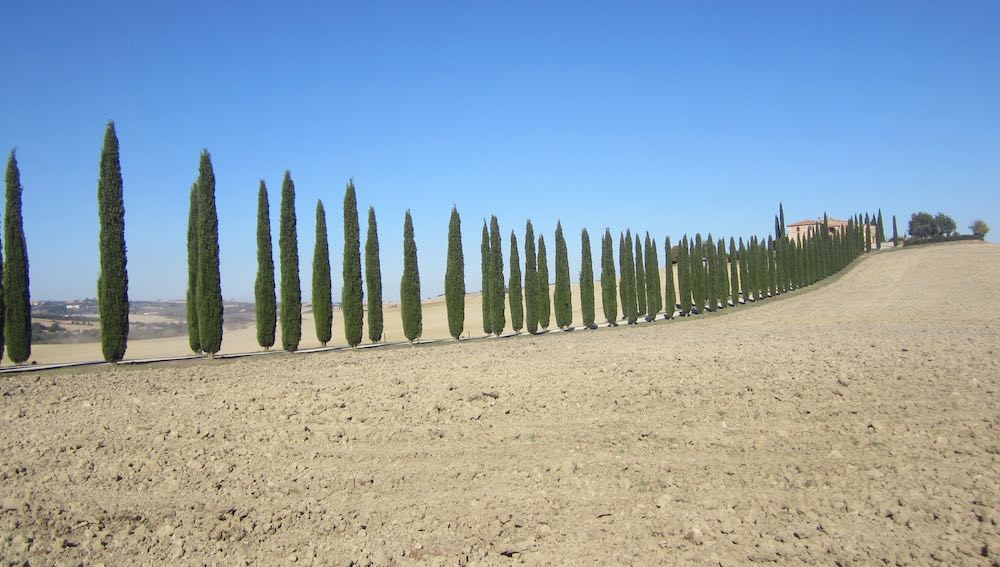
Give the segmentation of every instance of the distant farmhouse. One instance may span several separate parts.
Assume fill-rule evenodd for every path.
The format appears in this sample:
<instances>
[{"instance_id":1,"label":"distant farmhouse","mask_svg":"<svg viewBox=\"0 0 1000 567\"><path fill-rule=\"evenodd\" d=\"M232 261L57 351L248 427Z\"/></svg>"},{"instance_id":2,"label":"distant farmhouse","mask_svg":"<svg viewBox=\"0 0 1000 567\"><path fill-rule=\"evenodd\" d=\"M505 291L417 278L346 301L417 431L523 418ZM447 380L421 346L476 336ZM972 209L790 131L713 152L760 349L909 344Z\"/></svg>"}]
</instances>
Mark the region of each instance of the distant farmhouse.
<instances>
[{"instance_id":1,"label":"distant farmhouse","mask_svg":"<svg viewBox=\"0 0 1000 567\"><path fill-rule=\"evenodd\" d=\"M808 237L810 233L817 234L822 230L823 224L823 218L819 218L814 220L810 219L804 220L789 224L786 231L788 238L800 241ZM827 222L828 229L830 234L841 233L845 232L848 224L848 221L831 218L828 217ZM871 241L872 247L875 247L876 232L876 224L870 224L871 230Z\"/></svg>"}]
</instances>

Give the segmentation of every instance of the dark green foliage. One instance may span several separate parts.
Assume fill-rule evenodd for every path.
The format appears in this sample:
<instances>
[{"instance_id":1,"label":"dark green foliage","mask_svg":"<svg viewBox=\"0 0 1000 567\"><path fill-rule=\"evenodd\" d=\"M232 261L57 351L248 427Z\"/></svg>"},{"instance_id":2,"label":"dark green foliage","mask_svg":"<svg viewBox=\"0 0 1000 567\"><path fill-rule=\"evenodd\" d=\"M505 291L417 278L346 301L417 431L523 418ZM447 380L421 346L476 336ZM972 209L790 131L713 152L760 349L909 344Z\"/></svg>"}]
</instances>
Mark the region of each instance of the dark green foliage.
<instances>
[{"instance_id":1,"label":"dark green foliage","mask_svg":"<svg viewBox=\"0 0 1000 567\"><path fill-rule=\"evenodd\" d=\"M652 321L662 308L662 298L659 275L658 255L656 249L655 240L652 240L647 232L645 236L644 245L645 286L646 290L646 317L647 321Z\"/></svg>"},{"instance_id":2,"label":"dark green foliage","mask_svg":"<svg viewBox=\"0 0 1000 567\"><path fill-rule=\"evenodd\" d=\"M505 315L505 297L503 271L502 240L497 217L492 215L490 225L490 255L491 261L490 286L490 299L491 305L490 310L491 330L495 335L500 336L506 324Z\"/></svg>"},{"instance_id":3,"label":"dark green foliage","mask_svg":"<svg viewBox=\"0 0 1000 567\"><path fill-rule=\"evenodd\" d=\"M781 232L780 234L781 238L786 236L785 229L786 225L785 224L785 219L783 209L783 205L779 202L779 220Z\"/></svg>"},{"instance_id":4,"label":"dark green foliage","mask_svg":"<svg viewBox=\"0 0 1000 567\"><path fill-rule=\"evenodd\" d=\"M536 278L538 294L538 308L539 326L544 329L548 329L551 318L551 307L549 283L549 273L547 261L547 253L544 240L544 235L539 237L538 245L537 264L537 271Z\"/></svg>"},{"instance_id":5,"label":"dark green foliage","mask_svg":"<svg viewBox=\"0 0 1000 567\"><path fill-rule=\"evenodd\" d=\"M445 288L446 302L450 335L455 339L459 339L464 330L465 300L464 256L461 237L461 220L457 208L453 206L449 222L447 260Z\"/></svg>"},{"instance_id":6,"label":"dark green foliage","mask_svg":"<svg viewBox=\"0 0 1000 567\"><path fill-rule=\"evenodd\" d=\"M532 223L529 219L526 224L525 241L525 271L524 275L525 315L525 322L527 331L532 334L537 333L539 320L538 311L539 294L537 280L537 266L535 241Z\"/></svg>"},{"instance_id":7,"label":"dark green foliage","mask_svg":"<svg viewBox=\"0 0 1000 567\"><path fill-rule=\"evenodd\" d=\"M894 247L898 246L899 240L897 224L896 216L894 214L892 220L893 224L892 226L893 234L892 238Z\"/></svg>"},{"instance_id":8,"label":"dark green foliage","mask_svg":"<svg viewBox=\"0 0 1000 567\"><path fill-rule=\"evenodd\" d=\"M490 294L493 290L493 286L491 280L493 272L489 230L487 223L484 218L482 230L481 253L482 291L481 290L482 306L483 331L488 335L493 333L492 318L492 303Z\"/></svg>"},{"instance_id":9,"label":"dark green foliage","mask_svg":"<svg viewBox=\"0 0 1000 567\"><path fill-rule=\"evenodd\" d=\"M881 209L879 209L877 214L876 223L876 232L875 236L876 242L876 248L880 250L885 238L884 227Z\"/></svg>"},{"instance_id":10,"label":"dark green foliage","mask_svg":"<svg viewBox=\"0 0 1000 567\"><path fill-rule=\"evenodd\" d=\"M738 259L738 266L740 285L744 304L751 301L750 292L750 286L748 264L749 255L741 236L739 240Z\"/></svg>"},{"instance_id":11,"label":"dark green foliage","mask_svg":"<svg viewBox=\"0 0 1000 567\"><path fill-rule=\"evenodd\" d=\"M871 252L872 244L872 239L871 222L867 212L864 217L864 222L865 232L864 236L865 244L865 252L867 253Z\"/></svg>"},{"instance_id":12,"label":"dark green foliage","mask_svg":"<svg viewBox=\"0 0 1000 567\"><path fill-rule=\"evenodd\" d=\"M555 287L553 297L557 326L563 329L569 327L572 322L572 312L570 278L570 272L567 247L561 224L558 220L555 235Z\"/></svg>"},{"instance_id":13,"label":"dark green foliage","mask_svg":"<svg viewBox=\"0 0 1000 567\"><path fill-rule=\"evenodd\" d=\"M316 208L315 241L313 262L312 289L312 303L317 340L325 347L332 335L332 282L325 211L322 202L318 199Z\"/></svg>"},{"instance_id":14,"label":"dark green foliage","mask_svg":"<svg viewBox=\"0 0 1000 567\"><path fill-rule=\"evenodd\" d=\"M220 350L223 337L223 305L220 272L220 258L218 220L215 195L215 177L209 153L203 149L200 159L198 182L199 250L199 263L197 288L198 292L198 321L200 333L200 344L202 351L212 356Z\"/></svg>"},{"instance_id":15,"label":"dark green foliage","mask_svg":"<svg viewBox=\"0 0 1000 567\"><path fill-rule=\"evenodd\" d=\"M934 216L934 224L937 228L939 234L946 236L950 236L956 233L956 229L957 227L955 221L949 216L940 212Z\"/></svg>"},{"instance_id":16,"label":"dark green foliage","mask_svg":"<svg viewBox=\"0 0 1000 567\"><path fill-rule=\"evenodd\" d=\"M380 261L380 251L376 215L373 207L369 207L367 236L365 248L365 280L367 287L367 312L369 340L375 343L382 339L384 328L383 300ZM462 308L464 313L464 273L461 277L461 293L463 300ZM462 266L461 248L459 248L459 262ZM449 256L448 270L452 268L451 257ZM449 324L451 324L451 318L449 313ZM452 307L449 302L448 307Z\"/></svg>"},{"instance_id":17,"label":"dark green foliage","mask_svg":"<svg viewBox=\"0 0 1000 567\"><path fill-rule=\"evenodd\" d=\"M635 251L634 263L635 271L635 289L637 310L636 311L637 315L647 315L646 280L644 255L641 241L637 232L634 239Z\"/></svg>"},{"instance_id":18,"label":"dark green foliage","mask_svg":"<svg viewBox=\"0 0 1000 567\"><path fill-rule=\"evenodd\" d=\"M297 234L297 224L295 208L295 188L289 173L286 169L282 185L282 195L279 222L279 251L281 278L281 307L280 312L282 343L283 349L290 352L297 350L301 337L301 296Z\"/></svg>"},{"instance_id":19,"label":"dark green foliage","mask_svg":"<svg viewBox=\"0 0 1000 567\"><path fill-rule=\"evenodd\" d=\"M198 182L191 184L190 197L187 243L188 269L188 283L186 301L186 311L188 328L189 344L192 351L196 353L201 353L200 338L200 331L198 323L197 295L197 288L200 250L198 236Z\"/></svg>"},{"instance_id":20,"label":"dark green foliage","mask_svg":"<svg viewBox=\"0 0 1000 567\"><path fill-rule=\"evenodd\" d=\"M678 262L677 266L678 276L677 284L679 296L679 308L681 315L687 315L691 312L692 304L692 297L690 267L690 248L686 234L679 243L678 250Z\"/></svg>"},{"instance_id":21,"label":"dark green foliage","mask_svg":"<svg viewBox=\"0 0 1000 567\"><path fill-rule=\"evenodd\" d=\"M520 332L523 327L523 302L520 263L518 245L515 233L512 230L510 238L510 275L508 287L508 294L510 306L512 327L515 332Z\"/></svg>"},{"instance_id":22,"label":"dark green foliage","mask_svg":"<svg viewBox=\"0 0 1000 567\"><path fill-rule=\"evenodd\" d=\"M719 299L717 295L718 289L717 281L719 276L716 255L716 250L713 237L710 233L703 244L705 257L706 287L705 285L706 307L707 311L715 311L719 303Z\"/></svg>"},{"instance_id":23,"label":"dark green foliage","mask_svg":"<svg viewBox=\"0 0 1000 567\"><path fill-rule=\"evenodd\" d=\"M782 232L778 215L775 215L774 220L774 238L780 238Z\"/></svg>"},{"instance_id":24,"label":"dark green foliage","mask_svg":"<svg viewBox=\"0 0 1000 567\"><path fill-rule=\"evenodd\" d=\"M626 257L631 255L624 251L631 249L626 247L624 234L620 232L618 248L619 252L618 256L619 276L618 289L623 318L628 319L630 312L628 297L628 274Z\"/></svg>"},{"instance_id":25,"label":"dark green foliage","mask_svg":"<svg viewBox=\"0 0 1000 567\"><path fill-rule=\"evenodd\" d=\"M3 321L4 329L3 336L9 358L16 364L24 363L31 355L31 313L28 257L23 227L22 208L22 187L15 152L11 150L6 173L6 192L3 245L5 262L2 285L4 314Z\"/></svg>"},{"instance_id":26,"label":"dark green foliage","mask_svg":"<svg viewBox=\"0 0 1000 567\"><path fill-rule=\"evenodd\" d=\"M717 250L716 259L718 267L718 295L720 304L720 308L724 308L728 306L728 302L730 295L730 287L728 273L728 263L724 238L720 237L717 243Z\"/></svg>"},{"instance_id":27,"label":"dark green foliage","mask_svg":"<svg viewBox=\"0 0 1000 567\"><path fill-rule=\"evenodd\" d=\"M672 254L671 242L668 236L665 241L665 299L664 304L665 318L669 319L673 318L676 308L676 295Z\"/></svg>"},{"instance_id":28,"label":"dark green foliage","mask_svg":"<svg viewBox=\"0 0 1000 567\"><path fill-rule=\"evenodd\" d=\"M729 271L730 301L735 308L739 303L739 294L740 284L737 257L738 259L738 251L735 243L735 239L731 237L729 245L728 266Z\"/></svg>"},{"instance_id":29,"label":"dark green foliage","mask_svg":"<svg viewBox=\"0 0 1000 567\"><path fill-rule=\"evenodd\" d=\"M700 313L704 313L707 303L706 274L706 266L704 260L704 246L701 234L697 232L691 250L691 262L693 301L695 310Z\"/></svg>"},{"instance_id":30,"label":"dark green foliage","mask_svg":"<svg viewBox=\"0 0 1000 567\"><path fill-rule=\"evenodd\" d=\"M98 306L100 319L102 352L106 362L116 362L122 359L126 351L129 328L129 309L126 246L124 232L124 217L123 184L120 167L119 146L113 122L108 122L100 161L98 189L98 201L100 225L99 243L100 271L98 282Z\"/></svg>"},{"instance_id":31,"label":"dark green foliage","mask_svg":"<svg viewBox=\"0 0 1000 567\"><path fill-rule=\"evenodd\" d=\"M765 251L767 259L768 271L768 276L767 287L770 295L777 295L777 269L774 244L773 239L769 234Z\"/></svg>"},{"instance_id":32,"label":"dark green foliage","mask_svg":"<svg viewBox=\"0 0 1000 567\"><path fill-rule=\"evenodd\" d=\"M601 268L602 298L603 312L608 323L612 325L617 325L618 309L616 284L617 280L613 252L613 243L611 233L607 228L602 242Z\"/></svg>"},{"instance_id":33,"label":"dark green foliage","mask_svg":"<svg viewBox=\"0 0 1000 567\"><path fill-rule=\"evenodd\" d=\"M342 270L343 281L341 307L342 317L344 321L345 339L350 346L355 347L362 342L363 334L363 295L360 246L360 234L356 195L353 179L348 180L343 201L344 235L343 264Z\"/></svg>"},{"instance_id":34,"label":"dark green foliage","mask_svg":"<svg viewBox=\"0 0 1000 567\"><path fill-rule=\"evenodd\" d=\"M411 215L408 209L405 214L404 227L403 257L404 263L401 284L401 303L400 308L404 335L411 343L422 335L422 312L417 254L417 250L414 239L414 233Z\"/></svg>"},{"instance_id":35,"label":"dark green foliage","mask_svg":"<svg viewBox=\"0 0 1000 567\"><path fill-rule=\"evenodd\" d=\"M580 285L581 307L583 323L586 327L591 328L595 327L595 294L591 244L588 231L585 227L581 233L581 255L582 253L580 276Z\"/></svg>"},{"instance_id":36,"label":"dark green foliage","mask_svg":"<svg viewBox=\"0 0 1000 567\"><path fill-rule=\"evenodd\" d=\"M620 244L620 257L621 287L623 310L628 324L636 324L638 315L636 296L635 270L631 232L628 229L625 234L624 239Z\"/></svg>"},{"instance_id":37,"label":"dark green foliage","mask_svg":"<svg viewBox=\"0 0 1000 567\"><path fill-rule=\"evenodd\" d=\"M276 299L274 266L270 222L269 201L265 183L262 179L259 184L258 199L257 238L257 252L258 268L255 283L255 304L256 326L258 344L266 350L274 345L276 330Z\"/></svg>"}]
</instances>

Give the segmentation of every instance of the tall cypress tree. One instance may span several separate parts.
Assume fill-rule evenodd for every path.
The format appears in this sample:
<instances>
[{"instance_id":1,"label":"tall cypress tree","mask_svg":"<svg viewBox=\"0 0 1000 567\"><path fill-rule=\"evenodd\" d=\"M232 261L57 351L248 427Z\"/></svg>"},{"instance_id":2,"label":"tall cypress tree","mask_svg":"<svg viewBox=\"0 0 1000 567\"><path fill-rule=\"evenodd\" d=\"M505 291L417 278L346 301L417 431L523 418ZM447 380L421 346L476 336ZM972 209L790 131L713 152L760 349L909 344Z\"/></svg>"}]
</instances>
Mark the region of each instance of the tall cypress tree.
<instances>
[{"instance_id":1,"label":"tall cypress tree","mask_svg":"<svg viewBox=\"0 0 1000 567\"><path fill-rule=\"evenodd\" d=\"M768 279L767 284L769 295L777 295L777 272L774 251L774 241L769 234L765 251L767 257L768 269Z\"/></svg>"},{"instance_id":2,"label":"tall cypress tree","mask_svg":"<svg viewBox=\"0 0 1000 567\"><path fill-rule=\"evenodd\" d=\"M692 286L694 305L698 313L704 312L707 302L707 293L705 287L705 273L704 250L703 241L700 233L696 233L691 251L691 257L692 261L690 267L692 274Z\"/></svg>"},{"instance_id":3,"label":"tall cypress tree","mask_svg":"<svg viewBox=\"0 0 1000 567\"><path fill-rule=\"evenodd\" d=\"M735 238L730 237L728 263L730 283L730 299L734 307L739 304L739 294L740 284L737 259L738 253L735 242Z\"/></svg>"},{"instance_id":4,"label":"tall cypress tree","mask_svg":"<svg viewBox=\"0 0 1000 567\"><path fill-rule=\"evenodd\" d=\"M897 225L896 217L897 216L893 215L893 234L892 238L894 247L898 247L898 241L899 241Z\"/></svg>"},{"instance_id":5,"label":"tall cypress tree","mask_svg":"<svg viewBox=\"0 0 1000 567\"><path fill-rule=\"evenodd\" d=\"M582 313L583 323L589 329L595 328L595 298L594 279L591 244L588 231L585 227L581 233L581 257L580 284L581 309Z\"/></svg>"},{"instance_id":6,"label":"tall cypress tree","mask_svg":"<svg viewBox=\"0 0 1000 567\"><path fill-rule=\"evenodd\" d=\"M383 299L380 262L380 251L375 210L370 206L368 212L368 225L365 249L365 281L367 288L367 312L369 340L374 343L382 339L384 328ZM463 275L462 294L464 299L464 277ZM458 256L461 262L461 249ZM449 258L449 268L451 267Z\"/></svg>"},{"instance_id":7,"label":"tall cypress tree","mask_svg":"<svg viewBox=\"0 0 1000 567\"><path fill-rule=\"evenodd\" d=\"M871 252L872 246L872 239L871 222L867 212L865 213L864 220L865 232L864 236L865 248L865 252L867 253Z\"/></svg>"},{"instance_id":8,"label":"tall cypress tree","mask_svg":"<svg viewBox=\"0 0 1000 567\"><path fill-rule=\"evenodd\" d=\"M619 237L618 254L619 281L618 286L619 297L623 318L627 320L630 314L628 295L629 276L628 275L629 270L626 258L631 256L631 247L626 245L624 233L620 233Z\"/></svg>"},{"instance_id":9,"label":"tall cypress tree","mask_svg":"<svg viewBox=\"0 0 1000 567\"><path fill-rule=\"evenodd\" d=\"M779 202L779 220L781 232L780 236L785 238L786 234L786 229L785 220L782 203Z\"/></svg>"},{"instance_id":10,"label":"tall cypress tree","mask_svg":"<svg viewBox=\"0 0 1000 567\"><path fill-rule=\"evenodd\" d=\"M501 335L506 324L505 311L505 297L503 271L502 239L497 218L494 214L491 218L490 227L490 239L491 273L490 278L491 288L490 292L491 312L490 318L493 333L497 336Z\"/></svg>"},{"instance_id":11,"label":"tall cypress tree","mask_svg":"<svg viewBox=\"0 0 1000 567\"><path fill-rule=\"evenodd\" d=\"M457 340L464 331L465 299L464 256L461 237L461 219L457 207L453 206L449 223L447 261L445 288L446 302L450 335Z\"/></svg>"},{"instance_id":12,"label":"tall cypress tree","mask_svg":"<svg viewBox=\"0 0 1000 567\"><path fill-rule=\"evenodd\" d=\"M401 281L401 311L403 330L405 336L411 343L422 335L422 309L420 299L420 286L416 245L414 239L414 233L411 215L408 209L405 214L404 227L404 240L403 247L404 263Z\"/></svg>"},{"instance_id":13,"label":"tall cypress tree","mask_svg":"<svg viewBox=\"0 0 1000 567\"><path fill-rule=\"evenodd\" d=\"M345 340L350 346L355 347L362 342L363 334L363 294L360 251L360 235L355 186L350 178L346 185L343 203L344 231L343 271L343 280L341 309L345 332Z\"/></svg>"},{"instance_id":14,"label":"tall cypress tree","mask_svg":"<svg viewBox=\"0 0 1000 567\"><path fill-rule=\"evenodd\" d=\"M492 316L492 301L490 295L493 289L491 278L493 273L489 231L488 226L484 218L482 229L481 248L481 266L482 288L481 294L482 306L482 316L483 332L488 335L493 333Z\"/></svg>"},{"instance_id":15,"label":"tall cypress tree","mask_svg":"<svg viewBox=\"0 0 1000 567\"><path fill-rule=\"evenodd\" d=\"M265 182L261 179L258 194L257 250L258 269L255 282L255 311L257 338L258 344L266 350L274 345L276 328L276 303L274 267L270 221L269 202Z\"/></svg>"},{"instance_id":16,"label":"tall cypress tree","mask_svg":"<svg viewBox=\"0 0 1000 567\"><path fill-rule=\"evenodd\" d=\"M113 122L109 122L106 129L99 167L98 199L100 226L99 244L100 260L100 275L98 281L98 306L100 319L102 351L106 362L116 362L122 359L126 351L129 328L129 310L127 264L124 230L124 217L123 184L120 165L118 140Z\"/></svg>"},{"instance_id":17,"label":"tall cypress tree","mask_svg":"<svg viewBox=\"0 0 1000 567\"><path fill-rule=\"evenodd\" d=\"M636 324L638 312L637 310L636 281L635 282L636 272L634 262L632 236L629 228L625 234L624 242L620 250L621 266L622 289L624 290L623 305L628 324Z\"/></svg>"},{"instance_id":18,"label":"tall cypress tree","mask_svg":"<svg viewBox=\"0 0 1000 567\"><path fill-rule=\"evenodd\" d=\"M647 304L645 274L645 265L643 249L638 233L634 237L635 255L634 259L635 275L635 288L637 311L637 315L646 315L647 311Z\"/></svg>"},{"instance_id":19,"label":"tall cypress tree","mask_svg":"<svg viewBox=\"0 0 1000 567\"><path fill-rule=\"evenodd\" d=\"M539 293L537 287L537 262L534 233L532 224L529 219L526 224L525 235L525 272L524 276L525 314L526 330L532 334L537 333L539 320L538 311Z\"/></svg>"},{"instance_id":20,"label":"tall cypress tree","mask_svg":"<svg viewBox=\"0 0 1000 567\"><path fill-rule=\"evenodd\" d=\"M520 262L519 256L518 245L515 233L512 230L510 238L510 276L508 288L508 292L510 305L512 327L514 331L519 333L523 327L523 303Z\"/></svg>"},{"instance_id":21,"label":"tall cypress tree","mask_svg":"<svg viewBox=\"0 0 1000 567\"><path fill-rule=\"evenodd\" d=\"M778 215L775 215L774 220L774 237L776 238L780 238L781 234L781 230L780 221Z\"/></svg>"},{"instance_id":22,"label":"tall cypress tree","mask_svg":"<svg viewBox=\"0 0 1000 567\"><path fill-rule=\"evenodd\" d=\"M279 222L279 251L281 278L281 307L280 312L282 343L283 349L290 352L297 350L301 337L301 296L295 203L295 189L289 171L286 170L282 185L282 195Z\"/></svg>"},{"instance_id":23,"label":"tall cypress tree","mask_svg":"<svg viewBox=\"0 0 1000 567\"><path fill-rule=\"evenodd\" d=\"M549 283L549 273L547 261L547 253L543 235L541 235L538 242L537 265L537 269L536 278L538 294L538 307L539 325L544 329L548 329L551 318L551 307Z\"/></svg>"},{"instance_id":24,"label":"tall cypress tree","mask_svg":"<svg viewBox=\"0 0 1000 567\"><path fill-rule=\"evenodd\" d=\"M655 241L650 239L649 233L646 232L644 242L644 256L646 299L646 321L653 321L661 309L661 299L658 262L658 258L655 247Z\"/></svg>"},{"instance_id":25,"label":"tall cypress tree","mask_svg":"<svg viewBox=\"0 0 1000 567\"><path fill-rule=\"evenodd\" d=\"M750 288L748 264L748 252L743 241L742 237L739 238L738 261L738 267L740 283L744 304L751 302L750 292Z\"/></svg>"},{"instance_id":26,"label":"tall cypress tree","mask_svg":"<svg viewBox=\"0 0 1000 567\"><path fill-rule=\"evenodd\" d=\"M717 281L719 276L716 255L716 249L712 235L709 233L704 243L706 272L707 274L706 297L707 311L715 311L719 303L717 295L719 288Z\"/></svg>"},{"instance_id":27,"label":"tall cypress tree","mask_svg":"<svg viewBox=\"0 0 1000 567\"><path fill-rule=\"evenodd\" d=\"M885 237L883 221L881 209L878 210L876 225L876 234L875 236L877 249L881 249L882 244L885 240Z\"/></svg>"},{"instance_id":28,"label":"tall cypress tree","mask_svg":"<svg viewBox=\"0 0 1000 567\"><path fill-rule=\"evenodd\" d=\"M555 235L555 260L556 278L553 298L554 302L557 327L564 329L570 326L572 322L572 312L570 278L570 272L567 247L561 224L558 220Z\"/></svg>"},{"instance_id":29,"label":"tall cypress tree","mask_svg":"<svg viewBox=\"0 0 1000 567\"><path fill-rule=\"evenodd\" d=\"M198 185L196 181L191 186L188 224L187 245L188 269L188 283L186 299L186 309L189 341L189 345L193 353L201 354L200 331L198 320L198 295L197 291L198 273L200 262L198 201Z\"/></svg>"},{"instance_id":30,"label":"tall cypress tree","mask_svg":"<svg viewBox=\"0 0 1000 567\"><path fill-rule=\"evenodd\" d=\"M618 310L615 267L613 252L613 243L611 233L607 228L602 241L601 267L602 299L603 312L609 325L617 326Z\"/></svg>"},{"instance_id":31,"label":"tall cypress tree","mask_svg":"<svg viewBox=\"0 0 1000 567\"><path fill-rule=\"evenodd\" d=\"M728 300L730 296L730 284L728 276L728 264L724 238L720 237L717 242L716 260L717 270L717 281L718 289L717 294L719 302L719 308L723 309L728 306Z\"/></svg>"},{"instance_id":32,"label":"tall cypress tree","mask_svg":"<svg viewBox=\"0 0 1000 567\"><path fill-rule=\"evenodd\" d=\"M318 199L316 209L316 230L313 263L312 296L312 302L316 335L322 346L326 346L332 335L332 282L325 211L322 202Z\"/></svg>"},{"instance_id":33,"label":"tall cypress tree","mask_svg":"<svg viewBox=\"0 0 1000 567\"><path fill-rule=\"evenodd\" d=\"M198 182L199 243L198 298L198 316L201 350L213 357L221 348L223 336L223 304L221 287L218 221L215 196L215 177L209 153L203 149L200 160Z\"/></svg>"},{"instance_id":34,"label":"tall cypress tree","mask_svg":"<svg viewBox=\"0 0 1000 567\"><path fill-rule=\"evenodd\" d=\"M678 285L680 313L683 317L691 314L693 293L691 288L690 251L690 244L687 235L684 235L678 245L678 262L677 266L678 274Z\"/></svg>"},{"instance_id":35,"label":"tall cypress tree","mask_svg":"<svg viewBox=\"0 0 1000 567\"><path fill-rule=\"evenodd\" d=\"M22 188L15 152L11 150L6 173L6 194L3 244L5 261L3 276L4 338L9 358L17 364L24 362L31 356L31 314L28 258L23 227L22 208Z\"/></svg>"},{"instance_id":36,"label":"tall cypress tree","mask_svg":"<svg viewBox=\"0 0 1000 567\"><path fill-rule=\"evenodd\" d=\"M665 241L665 318L669 319L673 318L676 308L676 296L674 279L671 242L668 236Z\"/></svg>"}]
</instances>

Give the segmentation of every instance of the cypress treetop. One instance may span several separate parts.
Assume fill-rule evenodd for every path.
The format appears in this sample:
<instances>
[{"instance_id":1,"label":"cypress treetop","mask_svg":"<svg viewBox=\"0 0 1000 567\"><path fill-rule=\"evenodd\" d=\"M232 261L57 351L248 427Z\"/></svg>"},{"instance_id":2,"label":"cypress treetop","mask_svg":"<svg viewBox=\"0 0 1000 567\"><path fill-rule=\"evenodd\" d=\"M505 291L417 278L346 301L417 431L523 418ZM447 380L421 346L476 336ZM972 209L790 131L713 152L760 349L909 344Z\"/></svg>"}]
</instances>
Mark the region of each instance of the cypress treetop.
<instances>
[{"instance_id":1,"label":"cypress treetop","mask_svg":"<svg viewBox=\"0 0 1000 567\"><path fill-rule=\"evenodd\" d=\"M281 280L281 308L280 312L282 343L283 349L290 352L297 350L301 337L301 294L295 206L295 188L289 172L286 170L282 185L282 194L279 224L279 249Z\"/></svg>"},{"instance_id":2,"label":"cypress treetop","mask_svg":"<svg viewBox=\"0 0 1000 567\"><path fill-rule=\"evenodd\" d=\"M117 362L123 358L126 350L129 330L129 309L126 246L124 232L124 217L123 184L120 165L119 146L113 122L109 122L106 129L99 170L98 199L100 226L99 244L100 260L100 275L98 281L98 304L101 328L102 352L106 361Z\"/></svg>"},{"instance_id":3,"label":"cypress treetop","mask_svg":"<svg viewBox=\"0 0 1000 567\"><path fill-rule=\"evenodd\" d=\"M316 209L316 236L313 263L312 304L317 338L322 346L326 346L332 335L332 283L325 210L321 200L318 199Z\"/></svg>"},{"instance_id":4,"label":"cypress treetop","mask_svg":"<svg viewBox=\"0 0 1000 567\"><path fill-rule=\"evenodd\" d=\"M259 185L258 198L257 249L258 269L255 284L255 307L257 338L258 344L266 350L274 345L276 329L276 302L274 264L270 223L269 201L265 183L262 179Z\"/></svg>"},{"instance_id":5,"label":"cypress treetop","mask_svg":"<svg viewBox=\"0 0 1000 567\"><path fill-rule=\"evenodd\" d=\"M376 216L374 207L369 207L367 237L365 248L365 280L367 287L367 299L368 335L371 342L376 343L382 339L384 328L383 299L380 263L380 252Z\"/></svg>"},{"instance_id":6,"label":"cypress treetop","mask_svg":"<svg viewBox=\"0 0 1000 567\"><path fill-rule=\"evenodd\" d=\"M414 233L411 215L408 209L405 214L404 227L404 264L401 282L401 312L404 334L411 343L422 335L422 313L420 299L420 286L416 247L414 239Z\"/></svg>"},{"instance_id":7,"label":"cypress treetop","mask_svg":"<svg viewBox=\"0 0 1000 567\"><path fill-rule=\"evenodd\" d=\"M355 187L353 183L353 179L349 179L346 186L343 204L344 227L343 282L341 308L345 332L345 340L350 346L355 347L362 342L363 334L363 294L360 251L360 234Z\"/></svg>"},{"instance_id":8,"label":"cypress treetop","mask_svg":"<svg viewBox=\"0 0 1000 567\"><path fill-rule=\"evenodd\" d=\"M464 331L465 301L464 257L461 236L461 219L457 207L453 206L449 223L447 261L445 280L445 287L446 303L450 335L457 340Z\"/></svg>"}]
</instances>

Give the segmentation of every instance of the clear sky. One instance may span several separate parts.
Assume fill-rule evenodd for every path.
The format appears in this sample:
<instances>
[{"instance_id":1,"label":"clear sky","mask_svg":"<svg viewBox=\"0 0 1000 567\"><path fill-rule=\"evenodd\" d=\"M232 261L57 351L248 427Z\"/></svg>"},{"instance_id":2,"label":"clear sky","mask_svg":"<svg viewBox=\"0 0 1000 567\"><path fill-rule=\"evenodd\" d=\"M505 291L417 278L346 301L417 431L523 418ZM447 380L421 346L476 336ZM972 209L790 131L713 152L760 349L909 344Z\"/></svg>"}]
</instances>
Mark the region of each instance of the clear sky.
<instances>
[{"instance_id":1,"label":"clear sky","mask_svg":"<svg viewBox=\"0 0 1000 567\"><path fill-rule=\"evenodd\" d=\"M546 238L552 261L555 220L563 219L574 277L579 272L579 230L590 229L599 270L599 238L604 229L649 231L659 239L697 232L741 236L769 233L780 200L789 222L828 213L835 217L878 208L904 225L914 210L950 213L962 231L978 215L1000 230L1000 1L942 2L851 2L412 2L15 2L3 6L4 83L0 90L0 149L18 148L33 299L94 297L98 270L96 184L104 126L113 118L120 138L125 193L130 295L133 299L181 298L185 294L187 198L202 147L211 151L217 178L223 293L226 298L252 299L255 269L256 190L262 178L270 190L275 236L282 173L289 168L296 184L303 297L309 299L316 199L322 199L328 210L335 299L340 297L343 188L350 176L356 181L363 233L367 205L378 211L386 299L398 298L404 211L413 210L424 296L442 293L448 216L453 202L462 213L468 290L479 289L479 238L483 219L497 213L506 240L513 228L521 241L527 217Z\"/></svg>"}]
</instances>

